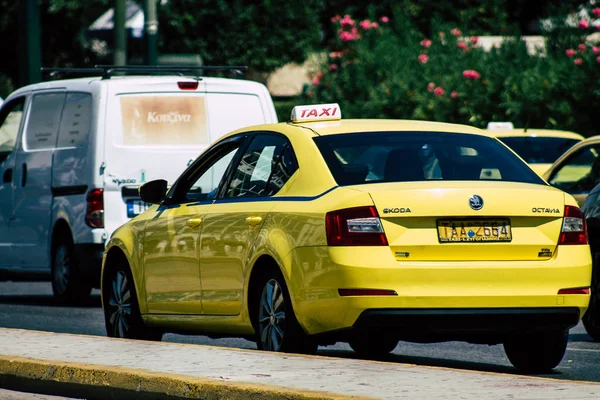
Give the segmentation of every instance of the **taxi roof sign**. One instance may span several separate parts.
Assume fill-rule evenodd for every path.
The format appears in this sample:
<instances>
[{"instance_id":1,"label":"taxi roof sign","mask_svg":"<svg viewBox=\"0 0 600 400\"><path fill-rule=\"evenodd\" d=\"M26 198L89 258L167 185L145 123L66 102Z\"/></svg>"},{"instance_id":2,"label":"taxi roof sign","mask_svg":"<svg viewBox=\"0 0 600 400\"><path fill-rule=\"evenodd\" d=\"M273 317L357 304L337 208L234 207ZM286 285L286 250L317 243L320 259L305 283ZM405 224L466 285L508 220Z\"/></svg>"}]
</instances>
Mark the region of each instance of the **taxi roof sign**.
<instances>
[{"instance_id":1,"label":"taxi roof sign","mask_svg":"<svg viewBox=\"0 0 600 400\"><path fill-rule=\"evenodd\" d=\"M341 120L341 111L339 105L335 102L330 104L323 104L299 106L295 106L292 110L290 118L291 122L303 122L322 121Z\"/></svg>"},{"instance_id":2,"label":"taxi roof sign","mask_svg":"<svg viewBox=\"0 0 600 400\"><path fill-rule=\"evenodd\" d=\"M488 131L489 130L510 130L514 129L514 126L512 122L489 122L487 126Z\"/></svg>"}]
</instances>

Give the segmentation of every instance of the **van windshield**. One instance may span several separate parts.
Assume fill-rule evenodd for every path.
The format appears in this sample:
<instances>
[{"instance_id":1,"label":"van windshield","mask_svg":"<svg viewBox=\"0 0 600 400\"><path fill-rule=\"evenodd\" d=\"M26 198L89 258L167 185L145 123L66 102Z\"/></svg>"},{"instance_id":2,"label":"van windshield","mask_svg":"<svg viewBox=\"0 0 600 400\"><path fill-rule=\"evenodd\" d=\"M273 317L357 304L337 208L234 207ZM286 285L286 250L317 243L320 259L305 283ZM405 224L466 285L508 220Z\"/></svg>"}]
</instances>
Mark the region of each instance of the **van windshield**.
<instances>
[{"instance_id":1,"label":"van windshield","mask_svg":"<svg viewBox=\"0 0 600 400\"><path fill-rule=\"evenodd\" d=\"M120 95L122 130L122 145L126 146L195 145L207 145L209 141L206 112L205 97L196 95L192 96L176 95L139 95Z\"/></svg>"},{"instance_id":2,"label":"van windshield","mask_svg":"<svg viewBox=\"0 0 600 400\"><path fill-rule=\"evenodd\" d=\"M441 132L360 132L356 133L321 136L313 139L339 185L353 185L366 183L441 180L489 180L544 184L543 180L508 149L493 138L478 135Z\"/></svg>"}]
</instances>

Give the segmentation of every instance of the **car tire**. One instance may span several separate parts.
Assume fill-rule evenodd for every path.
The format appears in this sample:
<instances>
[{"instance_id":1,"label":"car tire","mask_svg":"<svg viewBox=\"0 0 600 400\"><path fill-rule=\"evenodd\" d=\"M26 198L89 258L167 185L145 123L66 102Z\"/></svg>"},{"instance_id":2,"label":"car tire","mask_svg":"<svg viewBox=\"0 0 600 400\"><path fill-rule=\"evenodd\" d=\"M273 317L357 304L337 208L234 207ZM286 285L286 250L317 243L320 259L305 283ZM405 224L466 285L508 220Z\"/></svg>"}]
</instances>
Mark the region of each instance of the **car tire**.
<instances>
[{"instance_id":1,"label":"car tire","mask_svg":"<svg viewBox=\"0 0 600 400\"><path fill-rule=\"evenodd\" d=\"M74 246L71 238L57 237L54 241L52 249L51 280L52 288L54 296L61 302L72 304L76 304L81 303L88 299L93 285L85 279L80 269L73 251Z\"/></svg>"},{"instance_id":2,"label":"car tire","mask_svg":"<svg viewBox=\"0 0 600 400\"><path fill-rule=\"evenodd\" d=\"M512 364L517 368L528 373L545 373L549 372L559 364L563 358L566 350L568 339L568 330L549 332L541 334L530 334L513 337L504 343L505 353Z\"/></svg>"},{"instance_id":3,"label":"car tire","mask_svg":"<svg viewBox=\"0 0 600 400\"><path fill-rule=\"evenodd\" d=\"M594 271L592 275L591 295L588 308L582 319L582 322L587 333L595 341L600 341L600 278L596 272L596 269L600 266L599 261L600 254L596 253L594 256L594 266L593 264Z\"/></svg>"},{"instance_id":4,"label":"car tire","mask_svg":"<svg viewBox=\"0 0 600 400\"><path fill-rule=\"evenodd\" d=\"M366 334L352 338L348 343L357 355L362 358L373 359L378 359L383 358L390 354L396 347L398 343L398 339L378 335L376 336Z\"/></svg>"},{"instance_id":5,"label":"car tire","mask_svg":"<svg viewBox=\"0 0 600 400\"><path fill-rule=\"evenodd\" d=\"M269 351L308 354L315 354L318 346L314 339L305 333L296 318L292 305L289 293L283 277L277 268L263 275L259 282L255 292L257 309L254 310L256 317L256 340L258 349Z\"/></svg>"},{"instance_id":6,"label":"car tire","mask_svg":"<svg viewBox=\"0 0 600 400\"><path fill-rule=\"evenodd\" d=\"M143 340L158 341L162 339L163 333L160 331L145 325L141 316L134 283L131 273L128 267L124 266L119 266L110 271L108 278L104 281L106 286L102 288L103 294L103 306L107 336L111 337Z\"/></svg>"}]
</instances>

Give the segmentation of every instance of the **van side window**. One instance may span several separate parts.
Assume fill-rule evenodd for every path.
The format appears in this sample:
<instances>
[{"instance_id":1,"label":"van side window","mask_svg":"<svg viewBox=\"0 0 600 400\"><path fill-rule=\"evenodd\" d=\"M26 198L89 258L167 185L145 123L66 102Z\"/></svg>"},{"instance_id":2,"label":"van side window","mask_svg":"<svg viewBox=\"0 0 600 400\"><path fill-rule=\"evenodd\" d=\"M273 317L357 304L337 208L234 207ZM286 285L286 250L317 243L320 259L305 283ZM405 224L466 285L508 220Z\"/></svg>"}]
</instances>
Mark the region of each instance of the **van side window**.
<instances>
[{"instance_id":1,"label":"van side window","mask_svg":"<svg viewBox=\"0 0 600 400\"><path fill-rule=\"evenodd\" d=\"M92 95L88 93L68 93L65 100L61 118L56 147L79 147L85 145L89 134L92 108Z\"/></svg>"},{"instance_id":2,"label":"van side window","mask_svg":"<svg viewBox=\"0 0 600 400\"><path fill-rule=\"evenodd\" d=\"M44 93L42 94L37 94L33 96L28 118L27 126L25 136L26 150L32 150L50 149L55 147L60 119L65 95L64 93Z\"/></svg>"},{"instance_id":3,"label":"van side window","mask_svg":"<svg viewBox=\"0 0 600 400\"><path fill-rule=\"evenodd\" d=\"M25 100L25 97L21 97L6 104L0 113L0 163L2 163L12 152L15 146L17 137L22 119Z\"/></svg>"},{"instance_id":4,"label":"van side window","mask_svg":"<svg viewBox=\"0 0 600 400\"><path fill-rule=\"evenodd\" d=\"M266 135L257 135L246 150L233 174L231 181L225 195L227 197L271 196L277 193L295 170L295 159L290 144L284 136Z\"/></svg>"}]
</instances>

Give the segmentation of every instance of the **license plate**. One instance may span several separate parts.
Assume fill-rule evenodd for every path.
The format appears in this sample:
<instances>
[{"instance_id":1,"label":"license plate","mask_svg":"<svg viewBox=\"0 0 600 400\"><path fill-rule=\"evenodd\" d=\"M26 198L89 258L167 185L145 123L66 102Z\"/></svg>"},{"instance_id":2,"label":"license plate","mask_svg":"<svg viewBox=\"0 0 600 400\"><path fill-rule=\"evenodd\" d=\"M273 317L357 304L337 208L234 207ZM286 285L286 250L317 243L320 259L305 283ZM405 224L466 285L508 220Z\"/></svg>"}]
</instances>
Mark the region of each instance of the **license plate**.
<instances>
[{"instance_id":1,"label":"license plate","mask_svg":"<svg viewBox=\"0 0 600 400\"><path fill-rule=\"evenodd\" d=\"M138 200L128 200L127 203L127 214L128 218L132 218L142 213L148 209L150 208L151 204L143 202L144 201Z\"/></svg>"},{"instance_id":2,"label":"license plate","mask_svg":"<svg viewBox=\"0 0 600 400\"><path fill-rule=\"evenodd\" d=\"M444 220L438 220L437 224L439 243L468 242L510 242L512 238L511 228L509 219L471 219L448 219Z\"/></svg>"}]
</instances>

